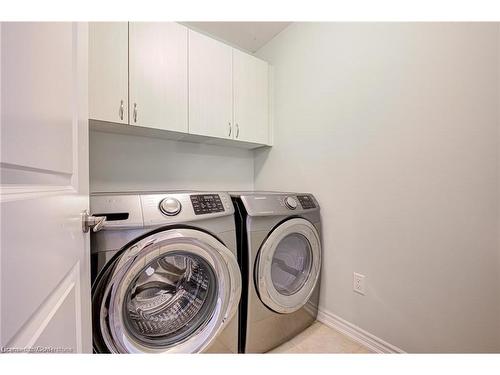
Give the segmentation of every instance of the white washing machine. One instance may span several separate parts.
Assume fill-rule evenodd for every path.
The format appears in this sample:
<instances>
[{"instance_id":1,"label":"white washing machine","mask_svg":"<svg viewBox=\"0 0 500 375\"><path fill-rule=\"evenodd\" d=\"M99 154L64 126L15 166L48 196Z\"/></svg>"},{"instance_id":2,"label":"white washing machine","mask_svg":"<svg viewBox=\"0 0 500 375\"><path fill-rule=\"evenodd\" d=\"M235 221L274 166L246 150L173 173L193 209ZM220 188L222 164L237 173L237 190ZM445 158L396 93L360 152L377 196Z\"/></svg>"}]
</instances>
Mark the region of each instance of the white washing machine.
<instances>
[{"instance_id":1,"label":"white washing machine","mask_svg":"<svg viewBox=\"0 0 500 375\"><path fill-rule=\"evenodd\" d=\"M242 298L239 315L239 351L246 353L260 353L268 351L291 339L313 323L316 319L319 297L321 260L322 254L320 231L321 233L320 207L312 194L261 192L240 192L231 194L236 211L235 215L238 240L238 258L242 274Z\"/></svg>"},{"instance_id":2,"label":"white washing machine","mask_svg":"<svg viewBox=\"0 0 500 375\"><path fill-rule=\"evenodd\" d=\"M92 194L90 203L92 215L107 218L103 225L91 236L92 272L93 347L96 353L156 353L237 352L238 324L237 313L241 290L241 278L236 256L236 243L233 206L229 194L221 192L175 192L171 193L118 193Z\"/></svg>"}]
</instances>

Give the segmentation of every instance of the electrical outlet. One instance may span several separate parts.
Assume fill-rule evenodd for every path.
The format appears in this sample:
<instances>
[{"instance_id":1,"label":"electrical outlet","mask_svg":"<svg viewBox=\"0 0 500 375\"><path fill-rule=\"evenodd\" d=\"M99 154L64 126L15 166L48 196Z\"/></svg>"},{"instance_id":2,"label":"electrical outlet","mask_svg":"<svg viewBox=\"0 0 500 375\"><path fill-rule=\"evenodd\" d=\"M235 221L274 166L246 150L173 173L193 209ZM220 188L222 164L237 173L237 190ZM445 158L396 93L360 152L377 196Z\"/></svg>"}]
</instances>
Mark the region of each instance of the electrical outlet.
<instances>
[{"instance_id":1,"label":"electrical outlet","mask_svg":"<svg viewBox=\"0 0 500 375\"><path fill-rule=\"evenodd\" d=\"M362 295L365 295L365 275L353 272L353 291L358 293Z\"/></svg>"}]
</instances>

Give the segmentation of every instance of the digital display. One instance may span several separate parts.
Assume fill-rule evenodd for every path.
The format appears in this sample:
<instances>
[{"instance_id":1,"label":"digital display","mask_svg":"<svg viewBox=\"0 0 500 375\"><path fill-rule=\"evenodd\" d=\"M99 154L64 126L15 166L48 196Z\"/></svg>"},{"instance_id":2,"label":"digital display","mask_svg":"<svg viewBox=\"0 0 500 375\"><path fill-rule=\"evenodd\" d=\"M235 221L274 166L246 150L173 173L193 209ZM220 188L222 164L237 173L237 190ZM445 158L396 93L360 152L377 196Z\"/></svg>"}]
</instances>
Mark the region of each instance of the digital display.
<instances>
[{"instance_id":1,"label":"digital display","mask_svg":"<svg viewBox=\"0 0 500 375\"><path fill-rule=\"evenodd\" d=\"M297 198L299 201L303 209L309 209L316 208L314 201L311 196L307 195L298 195Z\"/></svg>"},{"instance_id":2,"label":"digital display","mask_svg":"<svg viewBox=\"0 0 500 375\"><path fill-rule=\"evenodd\" d=\"M221 200L219 194L201 194L197 195L191 195L190 198L193 206L194 212L197 215L207 214L211 213L224 212L224 208Z\"/></svg>"}]
</instances>

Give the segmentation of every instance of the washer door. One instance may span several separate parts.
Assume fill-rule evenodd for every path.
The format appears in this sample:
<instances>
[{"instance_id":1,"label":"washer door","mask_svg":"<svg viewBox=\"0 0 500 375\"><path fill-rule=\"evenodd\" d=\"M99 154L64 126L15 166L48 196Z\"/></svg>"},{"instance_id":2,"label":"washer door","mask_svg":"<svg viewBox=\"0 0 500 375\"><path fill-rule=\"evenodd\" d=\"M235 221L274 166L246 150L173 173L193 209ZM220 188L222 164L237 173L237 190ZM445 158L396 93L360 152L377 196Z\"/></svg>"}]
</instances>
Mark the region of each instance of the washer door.
<instances>
[{"instance_id":1,"label":"washer door","mask_svg":"<svg viewBox=\"0 0 500 375\"><path fill-rule=\"evenodd\" d=\"M236 258L225 246L213 237L203 232L190 229L173 229L146 237L126 250L116 262L101 301L100 312L100 328L104 342L109 350L116 353L185 353L200 352L210 344L229 320L233 317L237 310L241 292L241 277Z\"/></svg>"},{"instance_id":2,"label":"washer door","mask_svg":"<svg viewBox=\"0 0 500 375\"><path fill-rule=\"evenodd\" d=\"M319 234L315 228L309 221L299 218L295 218L286 221L273 230L261 247L256 265L256 283L259 295L263 303L271 309L279 313L290 313L299 309L307 303L318 281L321 264L321 247Z\"/></svg>"}]
</instances>

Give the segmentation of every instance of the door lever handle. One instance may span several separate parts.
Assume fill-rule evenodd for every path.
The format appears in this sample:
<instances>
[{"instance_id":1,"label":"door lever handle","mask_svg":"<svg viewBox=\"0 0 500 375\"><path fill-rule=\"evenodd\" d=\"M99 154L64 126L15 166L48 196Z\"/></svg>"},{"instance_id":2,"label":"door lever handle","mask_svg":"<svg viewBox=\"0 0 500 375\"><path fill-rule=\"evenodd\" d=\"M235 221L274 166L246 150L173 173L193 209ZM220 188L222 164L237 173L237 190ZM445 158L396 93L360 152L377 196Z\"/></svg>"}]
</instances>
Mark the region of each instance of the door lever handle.
<instances>
[{"instance_id":1,"label":"door lever handle","mask_svg":"<svg viewBox=\"0 0 500 375\"><path fill-rule=\"evenodd\" d=\"M106 222L106 217L104 216L95 216L89 215L88 211L84 210L81 215L82 215L82 230L85 234L86 233L92 228L93 232L97 232L101 230Z\"/></svg>"}]
</instances>

